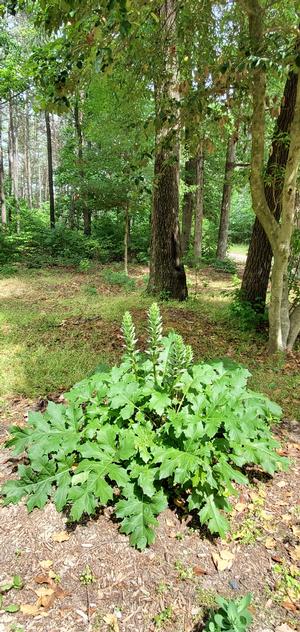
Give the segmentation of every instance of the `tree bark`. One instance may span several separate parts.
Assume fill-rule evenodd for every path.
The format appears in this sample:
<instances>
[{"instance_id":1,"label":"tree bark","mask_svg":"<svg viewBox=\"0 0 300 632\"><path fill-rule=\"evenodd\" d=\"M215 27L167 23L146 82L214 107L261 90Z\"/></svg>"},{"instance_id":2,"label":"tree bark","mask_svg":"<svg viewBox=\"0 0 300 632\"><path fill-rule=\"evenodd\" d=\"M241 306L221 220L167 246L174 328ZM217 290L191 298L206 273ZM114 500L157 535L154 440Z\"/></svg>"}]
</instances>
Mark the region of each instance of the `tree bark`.
<instances>
[{"instance_id":1,"label":"tree bark","mask_svg":"<svg viewBox=\"0 0 300 632\"><path fill-rule=\"evenodd\" d=\"M80 179L83 184L84 179L83 156L83 143L82 126L80 118L79 105L78 97L76 98L74 110L74 117L75 127L77 135L78 147L78 166ZM83 217L84 227L84 234L90 237L91 233L91 213L84 194L82 194Z\"/></svg>"},{"instance_id":2,"label":"tree bark","mask_svg":"<svg viewBox=\"0 0 300 632\"><path fill-rule=\"evenodd\" d=\"M124 241L124 271L127 277L128 275L128 252L129 238L129 234L130 230L129 229L130 225L129 210L129 206L127 203L125 210L125 220Z\"/></svg>"},{"instance_id":3,"label":"tree bark","mask_svg":"<svg viewBox=\"0 0 300 632\"><path fill-rule=\"evenodd\" d=\"M283 186L283 177L287 162L289 150L289 133L294 114L298 77L296 73L290 72L286 81L281 109L274 130L271 149L265 173L265 194L268 205L276 220L279 220L281 213L281 202ZM257 216L253 227L241 289L243 299L252 304L253 308L260 313L265 309L266 297L270 274L272 258L272 249L268 238Z\"/></svg>"},{"instance_id":4,"label":"tree bark","mask_svg":"<svg viewBox=\"0 0 300 632\"><path fill-rule=\"evenodd\" d=\"M3 227L5 227L7 223L6 204L5 198L4 183L4 163L3 159L2 136L2 114L1 103L0 106L0 196L1 218L1 222Z\"/></svg>"},{"instance_id":5,"label":"tree bark","mask_svg":"<svg viewBox=\"0 0 300 632\"><path fill-rule=\"evenodd\" d=\"M217 250L216 257L223 261L226 257L228 242L229 220L232 189L232 181L234 172L236 152L236 147L238 139L237 130L235 130L229 137L227 147L225 167L225 173L222 198L219 228Z\"/></svg>"},{"instance_id":6,"label":"tree bark","mask_svg":"<svg viewBox=\"0 0 300 632\"><path fill-rule=\"evenodd\" d=\"M50 214L50 228L55 228L55 205L54 196L53 173L52 146L50 119L49 113L46 109L45 114L46 132L47 142L47 146L48 168L48 182L49 192Z\"/></svg>"},{"instance_id":7,"label":"tree bark","mask_svg":"<svg viewBox=\"0 0 300 632\"><path fill-rule=\"evenodd\" d=\"M202 140L200 144L196 167L196 185L197 183L195 206L195 218L194 241L194 256L196 260L200 260L202 253L202 227L203 223L204 201L204 158L203 143Z\"/></svg>"},{"instance_id":8,"label":"tree bark","mask_svg":"<svg viewBox=\"0 0 300 632\"><path fill-rule=\"evenodd\" d=\"M274 259L271 281L271 291L269 311L269 352L274 353L286 348L285 339L288 335L286 324L284 320L286 312L285 304L286 298L285 293L288 261L290 252L290 245L294 225L297 176L300 162L300 83L298 79L294 114L290 129L290 139L288 156L284 173L281 200L282 211L280 224L275 218L268 204L265 192L264 173L265 119L266 75L262 64L257 63L253 69L252 80L252 91L253 103L252 126L251 174L250 180L253 208L266 233L271 245ZM258 0L240 0L241 4L246 7L249 20L249 30L252 52L259 59L264 55L264 22L265 12ZM299 67L297 72L299 76Z\"/></svg>"},{"instance_id":9,"label":"tree bark","mask_svg":"<svg viewBox=\"0 0 300 632\"><path fill-rule=\"evenodd\" d=\"M176 0L165 0L159 11L161 44L161 52L162 66L159 79L157 79L155 87L156 115L156 139L154 173L154 186L151 237L150 273L148 291L154 294L160 294L167 298L185 300L188 294L184 267L181 262L181 250L179 220L179 120L178 67L176 45Z\"/></svg>"},{"instance_id":10,"label":"tree bark","mask_svg":"<svg viewBox=\"0 0 300 632\"><path fill-rule=\"evenodd\" d=\"M30 144L30 122L29 103L28 94L26 97L25 122L25 145L24 149L25 159L25 170L26 188L27 200L29 208L32 208L32 178L31 167Z\"/></svg>"}]
</instances>

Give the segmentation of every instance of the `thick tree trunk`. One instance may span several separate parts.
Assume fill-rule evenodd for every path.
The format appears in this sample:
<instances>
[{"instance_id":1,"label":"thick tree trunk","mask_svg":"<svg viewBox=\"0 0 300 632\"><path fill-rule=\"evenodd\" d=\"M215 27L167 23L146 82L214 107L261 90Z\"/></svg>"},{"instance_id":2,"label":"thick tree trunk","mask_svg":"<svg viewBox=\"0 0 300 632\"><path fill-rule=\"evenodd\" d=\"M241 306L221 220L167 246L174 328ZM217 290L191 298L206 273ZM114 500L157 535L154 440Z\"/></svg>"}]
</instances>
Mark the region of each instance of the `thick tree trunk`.
<instances>
[{"instance_id":1,"label":"thick tree trunk","mask_svg":"<svg viewBox=\"0 0 300 632\"><path fill-rule=\"evenodd\" d=\"M168 298L183 300L187 298L187 288L184 267L181 262L181 249L179 223L179 159L178 68L176 46L176 0L165 0L159 12L161 40L161 57L163 61L159 79L156 83L155 89L156 109L156 141L154 175L154 187L152 219L150 268L150 275L148 287L149 293L160 294Z\"/></svg>"},{"instance_id":2,"label":"thick tree trunk","mask_svg":"<svg viewBox=\"0 0 300 632\"><path fill-rule=\"evenodd\" d=\"M0 106L0 196L1 218L1 222L3 227L5 227L7 223L6 204L5 198L4 183L4 163L3 159L2 136L2 114L1 103Z\"/></svg>"},{"instance_id":3,"label":"thick tree trunk","mask_svg":"<svg viewBox=\"0 0 300 632\"><path fill-rule=\"evenodd\" d=\"M265 194L270 210L278 222L281 214L281 204L284 176L289 150L289 133L294 114L298 76L295 72L290 72L286 81L281 109L274 130L272 144L265 175ZM243 299L251 303L254 309L260 312L264 310L272 260L272 248L264 230L258 218L256 217L252 233L242 284L242 293Z\"/></svg>"},{"instance_id":4,"label":"thick tree trunk","mask_svg":"<svg viewBox=\"0 0 300 632\"><path fill-rule=\"evenodd\" d=\"M225 167L225 173L222 198L219 228L217 250L216 257L223 261L226 257L228 242L229 220L232 187L232 182L235 164L236 150L236 146L238 139L237 131L235 130L229 137L227 147Z\"/></svg>"},{"instance_id":5,"label":"thick tree trunk","mask_svg":"<svg viewBox=\"0 0 300 632\"><path fill-rule=\"evenodd\" d=\"M74 117L75 127L77 135L78 147L78 162L79 174L82 184L84 180L83 155L83 143L82 126L80 116L78 99L76 99L74 110ZM91 213L87 202L83 193L81 202L83 209L84 235L91 236Z\"/></svg>"},{"instance_id":6,"label":"thick tree trunk","mask_svg":"<svg viewBox=\"0 0 300 632\"><path fill-rule=\"evenodd\" d=\"M194 256L196 260L200 260L202 253L202 228L203 222L204 200L204 160L203 141L200 144L199 152L196 165L196 181L197 187L196 191L195 208L195 217L194 240Z\"/></svg>"},{"instance_id":7,"label":"thick tree trunk","mask_svg":"<svg viewBox=\"0 0 300 632\"><path fill-rule=\"evenodd\" d=\"M48 182L49 192L50 214L50 227L55 229L55 206L54 197L53 174L52 146L51 130L50 121L49 111L45 111L46 134L47 140L47 146L48 168Z\"/></svg>"}]
</instances>

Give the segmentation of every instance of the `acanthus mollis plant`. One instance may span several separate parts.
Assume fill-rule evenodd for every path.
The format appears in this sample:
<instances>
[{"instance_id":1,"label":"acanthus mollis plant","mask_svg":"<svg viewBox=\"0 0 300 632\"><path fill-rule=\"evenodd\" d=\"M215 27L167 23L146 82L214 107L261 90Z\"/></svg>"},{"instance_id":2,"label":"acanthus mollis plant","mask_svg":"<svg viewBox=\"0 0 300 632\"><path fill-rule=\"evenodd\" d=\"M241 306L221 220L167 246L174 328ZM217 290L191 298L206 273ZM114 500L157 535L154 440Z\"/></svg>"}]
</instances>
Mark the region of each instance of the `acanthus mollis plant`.
<instances>
[{"instance_id":1,"label":"acanthus mollis plant","mask_svg":"<svg viewBox=\"0 0 300 632\"><path fill-rule=\"evenodd\" d=\"M255 464L271 475L278 469L286 467L287 461L277 454L278 445L271 433L270 422L281 415L280 407L262 395L247 389L248 370L240 366L226 368L222 362L193 364L192 349L173 331L163 338L161 317L157 304L152 304L148 314L148 348L145 355L138 350L135 328L130 313L125 313L122 326L125 350L123 361L107 372L97 373L79 383L66 395L67 405L49 403L46 413L30 412L27 428L13 426L6 446L13 448L16 455L26 452L29 464L18 466L19 479L6 482L2 489L4 504L15 503L26 497L28 510L44 506L48 499L52 498L58 511L69 509L70 520L78 521L83 514L93 515L98 507L113 504L123 532L129 535L131 544L142 550L154 541L157 516L179 494L187 510L197 512L201 524L207 525L211 532L224 536L229 527L226 512L230 511L229 496L235 493L234 483L247 484L248 480L241 468L247 464Z\"/></svg>"}]
</instances>

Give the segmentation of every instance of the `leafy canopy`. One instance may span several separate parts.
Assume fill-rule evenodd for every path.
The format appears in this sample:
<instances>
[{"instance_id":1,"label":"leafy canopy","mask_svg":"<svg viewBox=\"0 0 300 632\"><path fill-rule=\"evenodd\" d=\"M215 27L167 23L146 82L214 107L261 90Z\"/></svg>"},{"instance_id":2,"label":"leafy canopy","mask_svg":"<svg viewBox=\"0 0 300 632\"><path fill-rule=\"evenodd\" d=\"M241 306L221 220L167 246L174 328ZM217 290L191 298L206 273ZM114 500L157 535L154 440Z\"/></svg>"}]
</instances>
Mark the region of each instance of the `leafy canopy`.
<instances>
[{"instance_id":1,"label":"leafy canopy","mask_svg":"<svg viewBox=\"0 0 300 632\"><path fill-rule=\"evenodd\" d=\"M157 516L176 497L180 496L187 510L197 512L201 524L206 524L211 532L224 536L230 525L224 514L230 510L228 496L235 493L234 483L245 484L249 481L241 469L245 464L256 464L271 475L287 463L276 451L278 444L272 437L268 422L281 414L280 408L265 397L245 388L250 372L239 366L227 369L222 362L193 364L192 351L175 332L163 338L161 316L157 305L153 304L148 313L148 348L145 354L139 352L133 320L128 312L123 317L124 356L120 366L115 366L108 372L96 373L73 387L67 395L68 405L49 403L46 413L31 412L27 428L13 426L7 444L17 455L26 452L30 464L18 466L19 479L6 482L2 489L5 504L16 503L25 496L29 512L35 507L41 508L52 497L58 511L69 508L71 520L78 521L84 514L93 515L97 509L111 503L121 523L121 531L129 535L131 544L142 550L154 541Z\"/></svg>"}]
</instances>

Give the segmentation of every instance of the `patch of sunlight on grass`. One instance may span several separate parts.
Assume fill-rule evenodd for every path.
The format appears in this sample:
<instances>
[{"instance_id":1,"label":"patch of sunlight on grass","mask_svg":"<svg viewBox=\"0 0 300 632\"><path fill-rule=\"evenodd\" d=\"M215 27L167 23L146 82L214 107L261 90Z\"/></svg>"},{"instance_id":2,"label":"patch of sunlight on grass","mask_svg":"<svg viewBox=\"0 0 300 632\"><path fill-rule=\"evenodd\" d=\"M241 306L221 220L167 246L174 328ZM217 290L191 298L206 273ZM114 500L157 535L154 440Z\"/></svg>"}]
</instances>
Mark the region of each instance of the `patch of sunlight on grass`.
<instances>
[{"instance_id":1,"label":"patch of sunlight on grass","mask_svg":"<svg viewBox=\"0 0 300 632\"><path fill-rule=\"evenodd\" d=\"M20 385L26 383L26 377L25 368L22 362L21 358L25 348L24 345L6 343L5 347L1 349L0 358L0 372L1 376L0 387L0 396L9 395L18 392Z\"/></svg>"},{"instance_id":2,"label":"patch of sunlight on grass","mask_svg":"<svg viewBox=\"0 0 300 632\"><path fill-rule=\"evenodd\" d=\"M229 246L228 252L231 253L239 254L243 255L247 255L248 250L249 246L248 244L233 244Z\"/></svg>"}]
</instances>

